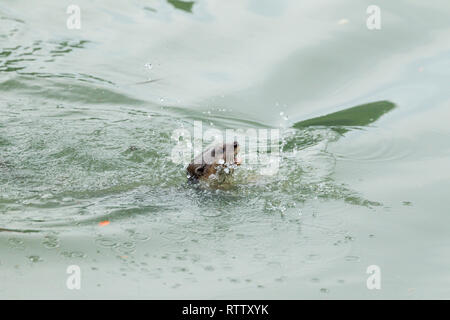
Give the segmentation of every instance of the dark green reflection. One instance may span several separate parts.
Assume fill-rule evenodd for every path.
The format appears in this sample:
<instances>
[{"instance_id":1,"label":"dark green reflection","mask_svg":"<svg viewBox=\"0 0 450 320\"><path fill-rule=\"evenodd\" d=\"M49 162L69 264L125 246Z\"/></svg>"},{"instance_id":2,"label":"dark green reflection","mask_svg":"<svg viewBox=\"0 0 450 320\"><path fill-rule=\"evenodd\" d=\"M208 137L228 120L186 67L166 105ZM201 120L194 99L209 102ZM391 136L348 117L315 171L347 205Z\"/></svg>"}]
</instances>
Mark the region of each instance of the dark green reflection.
<instances>
[{"instance_id":1,"label":"dark green reflection","mask_svg":"<svg viewBox=\"0 0 450 320\"><path fill-rule=\"evenodd\" d=\"M333 127L342 133L348 131L347 129L339 127L356 126L366 126L376 121L384 114L395 108L395 104L388 101L378 101L353 107L327 115L295 123L293 127L296 128L304 128L312 126L324 126Z\"/></svg>"},{"instance_id":2,"label":"dark green reflection","mask_svg":"<svg viewBox=\"0 0 450 320\"><path fill-rule=\"evenodd\" d=\"M192 12L192 8L194 4L194 2L190 1L171 0L167 0L168 3L172 5L177 9L179 9L190 13Z\"/></svg>"}]
</instances>

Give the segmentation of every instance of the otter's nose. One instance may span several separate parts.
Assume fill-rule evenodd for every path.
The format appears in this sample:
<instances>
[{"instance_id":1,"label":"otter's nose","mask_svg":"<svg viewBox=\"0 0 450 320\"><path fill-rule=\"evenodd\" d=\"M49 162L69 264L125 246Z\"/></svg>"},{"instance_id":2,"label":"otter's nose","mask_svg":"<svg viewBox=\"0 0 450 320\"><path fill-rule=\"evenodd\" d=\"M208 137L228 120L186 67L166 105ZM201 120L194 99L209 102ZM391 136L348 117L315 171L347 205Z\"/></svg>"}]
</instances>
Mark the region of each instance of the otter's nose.
<instances>
[{"instance_id":1,"label":"otter's nose","mask_svg":"<svg viewBox=\"0 0 450 320\"><path fill-rule=\"evenodd\" d=\"M234 141L234 149L236 149L239 145L237 141Z\"/></svg>"}]
</instances>

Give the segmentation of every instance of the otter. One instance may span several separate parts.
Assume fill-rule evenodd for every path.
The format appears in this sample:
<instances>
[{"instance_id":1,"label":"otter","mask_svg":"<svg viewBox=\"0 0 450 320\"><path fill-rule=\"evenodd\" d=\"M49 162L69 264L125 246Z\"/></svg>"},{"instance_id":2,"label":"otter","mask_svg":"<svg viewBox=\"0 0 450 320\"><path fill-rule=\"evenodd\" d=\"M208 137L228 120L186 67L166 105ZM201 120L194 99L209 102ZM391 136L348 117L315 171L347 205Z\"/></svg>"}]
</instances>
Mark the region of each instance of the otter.
<instances>
[{"instance_id":1,"label":"otter","mask_svg":"<svg viewBox=\"0 0 450 320\"><path fill-rule=\"evenodd\" d=\"M197 183L201 181L214 181L222 184L227 178L232 175L236 166L241 165L241 160L238 155L240 147L237 141L233 143L220 144L213 147L209 148L195 158L187 167L188 178L188 182L193 183Z\"/></svg>"}]
</instances>

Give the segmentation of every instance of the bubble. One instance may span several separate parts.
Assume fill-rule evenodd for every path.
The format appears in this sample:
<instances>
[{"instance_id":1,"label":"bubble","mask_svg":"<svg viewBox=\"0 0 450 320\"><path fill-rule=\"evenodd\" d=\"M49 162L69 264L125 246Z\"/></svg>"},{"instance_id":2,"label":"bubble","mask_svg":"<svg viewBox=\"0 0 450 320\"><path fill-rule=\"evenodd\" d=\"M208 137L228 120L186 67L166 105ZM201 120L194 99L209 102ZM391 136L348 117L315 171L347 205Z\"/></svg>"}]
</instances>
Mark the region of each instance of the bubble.
<instances>
[{"instance_id":1,"label":"bubble","mask_svg":"<svg viewBox=\"0 0 450 320\"><path fill-rule=\"evenodd\" d=\"M28 256L28 259L33 263L42 262L43 260L42 258L36 255L31 255L33 256Z\"/></svg>"}]
</instances>

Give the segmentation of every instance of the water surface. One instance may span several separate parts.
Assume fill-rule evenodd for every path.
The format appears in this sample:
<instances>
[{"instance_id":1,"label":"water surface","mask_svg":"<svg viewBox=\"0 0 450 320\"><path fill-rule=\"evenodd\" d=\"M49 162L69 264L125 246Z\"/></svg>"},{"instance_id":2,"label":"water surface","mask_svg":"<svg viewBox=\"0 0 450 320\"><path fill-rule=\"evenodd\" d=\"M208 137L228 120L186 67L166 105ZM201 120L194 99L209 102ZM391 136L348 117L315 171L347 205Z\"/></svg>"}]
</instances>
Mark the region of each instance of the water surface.
<instances>
[{"instance_id":1,"label":"water surface","mask_svg":"<svg viewBox=\"0 0 450 320\"><path fill-rule=\"evenodd\" d=\"M450 42L449 5L447 1L379 1L382 14L382 30L370 31L366 27L368 1L248 1L105 1L80 1L82 29L68 30L65 2L44 0L32 6L25 0L5 0L0 7L0 298L325 298L449 298L449 206L446 198L450 185ZM177 128L193 129L194 121L202 121L204 129L279 129L281 138L280 167L276 176L259 175L260 166L245 164L237 170L233 187L227 190L198 190L187 185L183 166L169 160L176 142L170 137ZM82 290L66 289L66 267L79 264L82 271ZM382 276L382 290L367 290L367 266L379 265Z\"/></svg>"}]
</instances>

